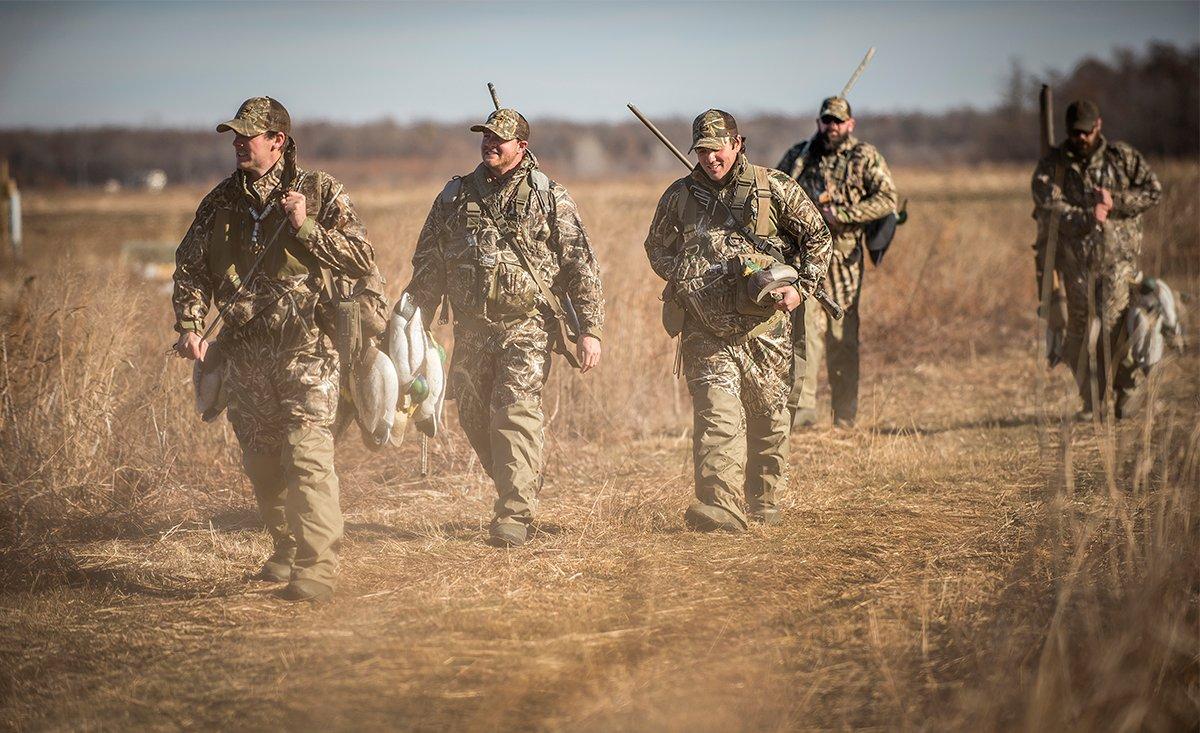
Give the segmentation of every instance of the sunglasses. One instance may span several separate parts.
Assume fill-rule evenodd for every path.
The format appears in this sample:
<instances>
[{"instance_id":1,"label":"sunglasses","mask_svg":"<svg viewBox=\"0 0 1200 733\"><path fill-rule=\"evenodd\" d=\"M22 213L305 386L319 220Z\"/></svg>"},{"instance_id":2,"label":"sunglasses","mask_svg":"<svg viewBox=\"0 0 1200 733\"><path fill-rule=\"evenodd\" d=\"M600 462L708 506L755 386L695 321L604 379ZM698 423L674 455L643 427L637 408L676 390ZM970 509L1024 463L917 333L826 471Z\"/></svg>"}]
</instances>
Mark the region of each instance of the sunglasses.
<instances>
[{"instance_id":1,"label":"sunglasses","mask_svg":"<svg viewBox=\"0 0 1200 733\"><path fill-rule=\"evenodd\" d=\"M825 115L820 118L820 121L825 124L831 125L836 124L840 124L844 121L832 115Z\"/></svg>"}]
</instances>

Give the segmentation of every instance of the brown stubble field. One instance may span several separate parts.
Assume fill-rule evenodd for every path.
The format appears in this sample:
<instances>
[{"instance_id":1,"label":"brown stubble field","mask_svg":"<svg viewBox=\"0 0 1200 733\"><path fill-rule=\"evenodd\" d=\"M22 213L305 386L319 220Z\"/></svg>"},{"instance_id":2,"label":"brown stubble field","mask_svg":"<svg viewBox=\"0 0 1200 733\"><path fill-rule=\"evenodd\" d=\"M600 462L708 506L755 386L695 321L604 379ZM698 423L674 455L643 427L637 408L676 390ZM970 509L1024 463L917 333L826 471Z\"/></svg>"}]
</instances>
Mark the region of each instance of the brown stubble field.
<instances>
[{"instance_id":1,"label":"brown stubble field","mask_svg":"<svg viewBox=\"0 0 1200 733\"><path fill-rule=\"evenodd\" d=\"M338 450L346 531L343 584L330 605L291 607L241 578L268 553L228 425L201 423L192 410L188 368L163 354L172 337L168 297L132 273L119 254L127 241L178 241L203 191L175 189L164 194L27 193L27 262L2 261L0 315L0 727L18 730L228 728L480 730L770 730L850 728L1165 730L1194 727L1200 717L1200 431L1200 377L1194 349L1164 365L1148 386L1155 398L1141 416L1115 427L1070 422L1076 406L1066 371L1038 367L1027 169L896 171L912 215L883 267L867 273L861 426L794 434L784 524L734 537L686 533L680 516L691 494L690 411L686 389L670 377L673 347L658 327L658 290L640 246L663 180L571 182L603 266L610 313L602 369L581 379L558 365L545 395L549 428L547 477L536 538L515 551L484 547L492 493L455 423L430 445L430 477L420 477L413 433L400 448L370 454L352 428ZM1160 164L1166 202L1149 216L1144 270L1164 275L1195 302L1200 284L1200 165ZM411 249L437 185L398 191L354 190L394 298L408 278Z\"/></svg>"}]
</instances>

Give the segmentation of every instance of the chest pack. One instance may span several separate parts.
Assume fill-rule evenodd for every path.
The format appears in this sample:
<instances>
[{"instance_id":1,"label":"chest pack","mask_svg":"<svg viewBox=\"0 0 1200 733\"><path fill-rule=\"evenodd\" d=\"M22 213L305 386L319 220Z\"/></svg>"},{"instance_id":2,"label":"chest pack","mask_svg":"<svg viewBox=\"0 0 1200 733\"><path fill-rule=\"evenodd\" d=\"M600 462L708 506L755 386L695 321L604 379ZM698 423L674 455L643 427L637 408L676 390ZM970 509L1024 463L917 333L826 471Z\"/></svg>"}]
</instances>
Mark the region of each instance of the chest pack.
<instances>
[{"instance_id":1,"label":"chest pack","mask_svg":"<svg viewBox=\"0 0 1200 733\"><path fill-rule=\"evenodd\" d=\"M734 216L739 222L752 227L755 234L761 237L775 236L778 232L776 218L771 199L767 169L761 166L747 164L735 182L730 208ZM688 240L689 229L694 231L694 226L687 223L696 221L702 210L708 217L716 216L720 206L715 199L715 192L690 179L687 184L688 195L678 197L678 217L684 228L683 240ZM750 221L751 211L755 219ZM751 206L753 200L757 205Z\"/></svg>"},{"instance_id":2,"label":"chest pack","mask_svg":"<svg viewBox=\"0 0 1200 733\"><path fill-rule=\"evenodd\" d=\"M249 275L261 251L256 245L265 245L268 249L258 267L258 271L277 279L316 273L320 270L318 261L300 245L286 228L285 215L277 204L273 203L264 210L254 213L246 202L242 201L235 204L218 208L215 213L209 239L207 257L210 274L215 281L228 280L236 287Z\"/></svg>"},{"instance_id":3,"label":"chest pack","mask_svg":"<svg viewBox=\"0 0 1200 733\"><path fill-rule=\"evenodd\" d=\"M551 179L536 168L531 168L518 182L512 197L500 211L488 207L474 182L457 177L448 182L440 197L444 205L459 207L466 238L464 253L474 261L460 266L461 281L447 290L460 294L455 317L475 328L498 332L537 313L539 293L554 315L555 327L551 328L551 349L565 357L574 368L581 368L575 351L570 345L578 340L578 323L569 297L559 298L529 258L530 233L527 226L534 200L553 222L555 206ZM443 299L442 320L449 320L447 299Z\"/></svg>"},{"instance_id":4,"label":"chest pack","mask_svg":"<svg viewBox=\"0 0 1200 733\"><path fill-rule=\"evenodd\" d=\"M745 342L777 326L779 313L770 305L758 304L749 294L750 280L754 274L782 261L782 254L777 255L752 249L725 262L722 278L701 290L681 292L669 283L663 293L662 323L669 336L678 336L689 318L713 333L723 332L732 312L761 322L746 332L740 332L735 341ZM762 239L778 236L777 216L771 198L767 168L750 164L745 166L734 183L729 210L734 218L734 231L745 230ZM682 227L678 246L685 247L697 234L696 223L702 215L722 219L726 206L717 200L715 191L694 180L687 180L687 194L679 196L677 214Z\"/></svg>"}]
</instances>

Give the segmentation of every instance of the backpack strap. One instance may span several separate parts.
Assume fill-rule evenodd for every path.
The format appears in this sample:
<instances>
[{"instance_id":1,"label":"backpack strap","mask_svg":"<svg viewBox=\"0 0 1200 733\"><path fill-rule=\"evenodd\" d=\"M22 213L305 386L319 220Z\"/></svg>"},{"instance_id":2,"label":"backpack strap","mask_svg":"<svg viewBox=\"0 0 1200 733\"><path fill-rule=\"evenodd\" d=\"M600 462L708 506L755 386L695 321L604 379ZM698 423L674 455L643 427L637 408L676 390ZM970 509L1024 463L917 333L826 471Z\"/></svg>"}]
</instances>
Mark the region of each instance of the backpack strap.
<instances>
[{"instance_id":1,"label":"backpack strap","mask_svg":"<svg viewBox=\"0 0 1200 733\"><path fill-rule=\"evenodd\" d=\"M535 195L546 209L551 209L553 198L551 191L551 180L547 175L537 168L533 168L519 183L514 198L514 209L520 217L528 213L531 201Z\"/></svg>"},{"instance_id":2,"label":"backpack strap","mask_svg":"<svg viewBox=\"0 0 1200 733\"><path fill-rule=\"evenodd\" d=\"M735 217L745 223L746 209L750 197L754 194L755 184L755 173L753 169L758 167L748 163L736 181L733 193L731 208Z\"/></svg>"},{"instance_id":3,"label":"backpack strap","mask_svg":"<svg viewBox=\"0 0 1200 733\"><path fill-rule=\"evenodd\" d=\"M466 213L466 229L471 232L476 232L481 228L482 216L482 209L480 203L474 199L470 199L465 202L464 208Z\"/></svg>"},{"instance_id":4,"label":"backpack strap","mask_svg":"<svg viewBox=\"0 0 1200 733\"><path fill-rule=\"evenodd\" d=\"M771 209L772 205L767 168L754 165L754 194L757 200L756 213L754 227L755 234L761 237L771 236L775 233L771 220Z\"/></svg>"},{"instance_id":5,"label":"backpack strap","mask_svg":"<svg viewBox=\"0 0 1200 733\"><path fill-rule=\"evenodd\" d=\"M457 199L462 187L462 176L455 176L449 180L439 195L439 200L444 204L451 204Z\"/></svg>"},{"instance_id":6,"label":"backpack strap","mask_svg":"<svg viewBox=\"0 0 1200 733\"><path fill-rule=\"evenodd\" d=\"M528 212L529 203L533 193L533 187L530 181L530 176L526 175L518 183L514 199L514 209L518 216L522 216Z\"/></svg>"}]
</instances>

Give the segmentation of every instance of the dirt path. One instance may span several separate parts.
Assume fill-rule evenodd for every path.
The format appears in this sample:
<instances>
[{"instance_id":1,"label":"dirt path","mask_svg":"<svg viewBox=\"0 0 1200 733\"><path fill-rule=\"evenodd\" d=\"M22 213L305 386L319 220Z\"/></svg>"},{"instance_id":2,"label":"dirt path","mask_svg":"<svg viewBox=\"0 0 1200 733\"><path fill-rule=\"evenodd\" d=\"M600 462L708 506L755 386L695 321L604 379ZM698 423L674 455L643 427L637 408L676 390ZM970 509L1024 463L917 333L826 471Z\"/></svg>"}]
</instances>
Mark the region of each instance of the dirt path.
<instances>
[{"instance_id":1,"label":"dirt path","mask_svg":"<svg viewBox=\"0 0 1200 733\"><path fill-rule=\"evenodd\" d=\"M1037 414L1023 393L1029 357L1010 353L978 360L968 369L927 366L878 378L864 401L876 429L795 434L792 484L782 497L784 526L717 538L683 531L680 515L690 493L688 438L675 436L626 446L584 446L582 454L565 455L568 444L558 440L536 540L513 552L483 546L490 493L476 471L429 483L413 482L399 457L393 467L361 462L343 467L347 526L343 584L334 603L315 607L288 606L239 578L267 549L248 509L139 539L111 540L74 548L94 568L91 584L8 595L0 607L6 692L2 720L20 727L147 727L505 729L766 729L916 724L970 680L971 629L987 626L1008 574L1029 540L1022 521L1046 480L1040 463Z\"/></svg>"}]
</instances>

